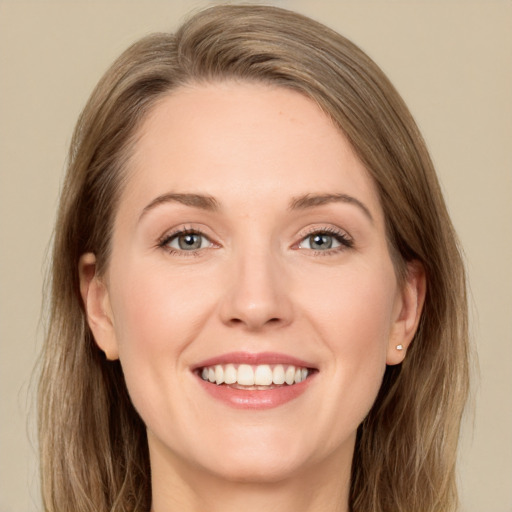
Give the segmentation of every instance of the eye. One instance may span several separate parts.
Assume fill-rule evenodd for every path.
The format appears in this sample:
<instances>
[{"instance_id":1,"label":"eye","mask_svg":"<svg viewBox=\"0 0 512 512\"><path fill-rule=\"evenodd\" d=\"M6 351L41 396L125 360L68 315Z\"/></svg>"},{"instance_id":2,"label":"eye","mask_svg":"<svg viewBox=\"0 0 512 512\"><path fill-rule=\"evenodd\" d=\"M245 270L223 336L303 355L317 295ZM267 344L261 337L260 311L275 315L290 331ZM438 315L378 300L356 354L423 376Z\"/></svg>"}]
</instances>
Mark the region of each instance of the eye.
<instances>
[{"instance_id":1,"label":"eye","mask_svg":"<svg viewBox=\"0 0 512 512\"><path fill-rule=\"evenodd\" d=\"M212 242L204 235L195 231L187 231L189 230L175 233L166 237L161 241L160 246L173 251L180 251L192 252L212 246Z\"/></svg>"},{"instance_id":2,"label":"eye","mask_svg":"<svg viewBox=\"0 0 512 512\"><path fill-rule=\"evenodd\" d=\"M340 232L317 231L310 234L306 237L302 239L298 246L301 249L308 249L316 251L323 251L325 252L333 249L348 248L353 246L353 242L344 234Z\"/></svg>"}]
</instances>

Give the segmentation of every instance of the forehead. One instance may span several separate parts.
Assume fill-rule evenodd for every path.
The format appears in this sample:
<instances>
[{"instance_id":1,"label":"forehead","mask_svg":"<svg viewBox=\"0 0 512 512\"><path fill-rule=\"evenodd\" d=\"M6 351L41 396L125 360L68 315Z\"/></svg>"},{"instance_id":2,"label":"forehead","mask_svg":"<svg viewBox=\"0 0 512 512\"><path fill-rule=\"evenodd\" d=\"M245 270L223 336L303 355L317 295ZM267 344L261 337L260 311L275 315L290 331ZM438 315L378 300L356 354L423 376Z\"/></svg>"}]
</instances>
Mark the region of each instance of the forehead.
<instances>
[{"instance_id":1,"label":"forehead","mask_svg":"<svg viewBox=\"0 0 512 512\"><path fill-rule=\"evenodd\" d=\"M204 193L228 200L277 200L309 193L349 193L365 201L373 209L379 209L378 200L372 180L343 134L314 101L299 93L285 88L256 83L221 82L183 87L165 96L157 103L141 126L129 166L129 175L125 197L149 201L154 197L165 192L188 193Z\"/></svg>"}]
</instances>

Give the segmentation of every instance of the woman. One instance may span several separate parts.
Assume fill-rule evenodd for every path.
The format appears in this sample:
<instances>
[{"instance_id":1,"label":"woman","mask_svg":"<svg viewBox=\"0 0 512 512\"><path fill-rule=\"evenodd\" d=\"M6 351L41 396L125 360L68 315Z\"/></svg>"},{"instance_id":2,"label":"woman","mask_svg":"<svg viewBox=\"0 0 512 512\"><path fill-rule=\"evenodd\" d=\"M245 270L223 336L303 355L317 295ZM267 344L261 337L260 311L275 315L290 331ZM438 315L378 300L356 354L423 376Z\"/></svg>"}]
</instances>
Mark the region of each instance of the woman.
<instances>
[{"instance_id":1,"label":"woman","mask_svg":"<svg viewBox=\"0 0 512 512\"><path fill-rule=\"evenodd\" d=\"M123 54L100 81L79 120L73 140L54 241L51 320L45 348L40 390L40 439L45 510L100 511L237 510L436 511L454 511L457 504L454 468L460 419L467 392L467 321L464 272L455 236L426 147L401 98L375 64L352 43L318 23L285 10L259 6L218 6L191 17L175 35L159 34L141 40Z\"/></svg>"}]
</instances>

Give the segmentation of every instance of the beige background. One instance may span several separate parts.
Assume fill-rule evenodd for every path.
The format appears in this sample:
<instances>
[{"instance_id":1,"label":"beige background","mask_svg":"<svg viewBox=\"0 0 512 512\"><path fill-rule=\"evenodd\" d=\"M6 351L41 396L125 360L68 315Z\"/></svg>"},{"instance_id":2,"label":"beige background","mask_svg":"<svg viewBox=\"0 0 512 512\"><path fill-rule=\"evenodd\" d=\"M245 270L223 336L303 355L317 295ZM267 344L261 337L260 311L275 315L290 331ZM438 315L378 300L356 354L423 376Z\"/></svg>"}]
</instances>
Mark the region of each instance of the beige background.
<instances>
[{"instance_id":1,"label":"beige background","mask_svg":"<svg viewBox=\"0 0 512 512\"><path fill-rule=\"evenodd\" d=\"M512 512L512 91L512 4L509 0L481 1L428 0L288 1L273 2L309 14L353 39L383 67L404 97L422 129L437 167L451 213L466 251L473 300L472 333L480 358L480 375L474 386L476 407L466 423L461 451L460 478L464 512ZM107 66L129 43L150 31L173 29L186 12L212 1L48 1L0 0L0 454L0 512L39 511L36 462L33 446L33 384L30 376L41 342L39 315L45 253L50 236L67 148L73 125L93 86Z\"/></svg>"}]
</instances>

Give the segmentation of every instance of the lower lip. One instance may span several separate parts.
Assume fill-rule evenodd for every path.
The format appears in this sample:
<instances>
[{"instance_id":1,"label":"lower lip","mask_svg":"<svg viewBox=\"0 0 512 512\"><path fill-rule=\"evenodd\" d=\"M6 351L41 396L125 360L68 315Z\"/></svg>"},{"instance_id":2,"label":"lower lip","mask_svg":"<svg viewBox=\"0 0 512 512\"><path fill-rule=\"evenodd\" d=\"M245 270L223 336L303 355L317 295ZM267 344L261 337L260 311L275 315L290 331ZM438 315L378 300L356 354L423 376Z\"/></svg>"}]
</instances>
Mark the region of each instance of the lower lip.
<instances>
[{"instance_id":1,"label":"lower lip","mask_svg":"<svg viewBox=\"0 0 512 512\"><path fill-rule=\"evenodd\" d=\"M303 382L292 385L285 385L267 390L246 390L236 389L226 385L218 385L204 380L198 376L201 386L214 398L223 402L231 407L241 409L258 409L258 410L274 408L289 402L297 398L305 392L314 378L316 374L312 374Z\"/></svg>"}]
</instances>

